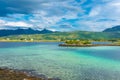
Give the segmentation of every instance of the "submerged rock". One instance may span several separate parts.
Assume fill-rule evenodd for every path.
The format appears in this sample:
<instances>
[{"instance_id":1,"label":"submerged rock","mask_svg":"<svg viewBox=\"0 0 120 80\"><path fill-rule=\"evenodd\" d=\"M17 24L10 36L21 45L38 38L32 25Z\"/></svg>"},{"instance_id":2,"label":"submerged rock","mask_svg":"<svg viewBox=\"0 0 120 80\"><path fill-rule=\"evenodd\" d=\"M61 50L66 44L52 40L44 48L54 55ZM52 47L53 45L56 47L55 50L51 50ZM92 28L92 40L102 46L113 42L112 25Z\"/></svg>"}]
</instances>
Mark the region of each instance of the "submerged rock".
<instances>
[{"instance_id":1,"label":"submerged rock","mask_svg":"<svg viewBox=\"0 0 120 80\"><path fill-rule=\"evenodd\" d=\"M58 78L48 78L44 75L36 75L38 76L32 75L32 73L29 74L29 73L22 70L20 71L21 70L16 70L5 68L0 68L0 80L62 80Z\"/></svg>"}]
</instances>

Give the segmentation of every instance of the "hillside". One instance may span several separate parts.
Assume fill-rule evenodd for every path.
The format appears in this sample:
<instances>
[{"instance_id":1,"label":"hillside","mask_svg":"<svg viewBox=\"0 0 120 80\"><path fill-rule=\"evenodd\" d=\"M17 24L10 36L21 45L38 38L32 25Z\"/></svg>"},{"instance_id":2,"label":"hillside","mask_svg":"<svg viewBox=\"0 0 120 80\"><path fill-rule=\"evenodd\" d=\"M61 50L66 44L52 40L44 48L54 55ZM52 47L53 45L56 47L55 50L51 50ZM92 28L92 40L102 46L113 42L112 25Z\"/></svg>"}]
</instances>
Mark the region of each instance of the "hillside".
<instances>
[{"instance_id":1,"label":"hillside","mask_svg":"<svg viewBox=\"0 0 120 80\"><path fill-rule=\"evenodd\" d=\"M105 29L103 32L120 32L120 25L110 28Z\"/></svg>"},{"instance_id":2,"label":"hillside","mask_svg":"<svg viewBox=\"0 0 120 80\"><path fill-rule=\"evenodd\" d=\"M39 40L37 41L44 40L55 40L59 41L66 40L81 39L120 39L120 32L113 32L115 33L109 32L92 32L80 31L76 31L74 32L58 32L46 34L41 34L27 35L19 35L9 36L1 37L0 39L4 39L17 40Z\"/></svg>"}]
</instances>

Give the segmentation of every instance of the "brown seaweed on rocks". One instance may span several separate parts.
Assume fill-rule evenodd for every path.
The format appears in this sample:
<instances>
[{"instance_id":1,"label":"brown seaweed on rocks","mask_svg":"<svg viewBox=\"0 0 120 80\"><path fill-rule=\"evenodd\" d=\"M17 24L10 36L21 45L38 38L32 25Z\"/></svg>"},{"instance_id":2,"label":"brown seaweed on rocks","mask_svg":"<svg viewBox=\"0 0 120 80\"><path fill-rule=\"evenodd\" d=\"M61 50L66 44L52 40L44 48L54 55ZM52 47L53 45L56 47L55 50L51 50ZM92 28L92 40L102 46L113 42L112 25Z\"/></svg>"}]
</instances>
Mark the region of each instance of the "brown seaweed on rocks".
<instances>
[{"instance_id":1,"label":"brown seaweed on rocks","mask_svg":"<svg viewBox=\"0 0 120 80\"><path fill-rule=\"evenodd\" d=\"M33 74L29 71L22 70L18 70L6 68L0 68L0 80L62 80L58 78L48 78L44 75L40 74L42 75L35 75Z\"/></svg>"}]
</instances>

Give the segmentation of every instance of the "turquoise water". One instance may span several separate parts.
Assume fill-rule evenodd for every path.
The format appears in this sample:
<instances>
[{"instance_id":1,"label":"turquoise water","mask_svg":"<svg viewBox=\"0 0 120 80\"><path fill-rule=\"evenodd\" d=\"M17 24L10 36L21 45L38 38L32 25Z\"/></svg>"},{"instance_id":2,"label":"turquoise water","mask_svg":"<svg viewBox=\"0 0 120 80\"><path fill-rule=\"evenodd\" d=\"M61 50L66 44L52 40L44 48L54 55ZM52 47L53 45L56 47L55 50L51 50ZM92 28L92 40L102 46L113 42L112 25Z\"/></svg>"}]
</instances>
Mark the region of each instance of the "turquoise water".
<instances>
[{"instance_id":1,"label":"turquoise water","mask_svg":"<svg viewBox=\"0 0 120 80\"><path fill-rule=\"evenodd\" d=\"M101 47L80 47L74 48L76 47L71 48L65 47L59 47L58 44L60 43L22 43L24 42L18 43L0 42L0 67L7 67L17 69L33 70L38 74L44 74L48 76L49 77L58 77L62 79L63 80L120 80L120 47L115 46L111 47L107 46Z\"/></svg>"}]
</instances>

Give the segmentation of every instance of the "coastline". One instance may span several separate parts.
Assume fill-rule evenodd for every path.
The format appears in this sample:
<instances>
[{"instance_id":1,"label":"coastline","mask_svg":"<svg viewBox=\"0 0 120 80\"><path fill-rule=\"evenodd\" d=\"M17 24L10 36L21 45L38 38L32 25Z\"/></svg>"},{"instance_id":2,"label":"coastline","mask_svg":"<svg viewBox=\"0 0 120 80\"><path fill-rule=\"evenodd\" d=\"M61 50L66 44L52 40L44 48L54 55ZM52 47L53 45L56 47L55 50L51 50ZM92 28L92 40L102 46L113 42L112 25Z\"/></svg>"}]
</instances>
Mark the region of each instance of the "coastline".
<instances>
[{"instance_id":1,"label":"coastline","mask_svg":"<svg viewBox=\"0 0 120 80\"><path fill-rule=\"evenodd\" d=\"M28 40L0 40L0 42L61 42L63 41L53 40L32 40L34 41Z\"/></svg>"},{"instance_id":2,"label":"coastline","mask_svg":"<svg viewBox=\"0 0 120 80\"><path fill-rule=\"evenodd\" d=\"M31 71L25 70L20 70L5 68L0 68L0 80L62 80L58 78L49 78L44 75L40 74L42 75L33 74Z\"/></svg>"},{"instance_id":3,"label":"coastline","mask_svg":"<svg viewBox=\"0 0 120 80\"><path fill-rule=\"evenodd\" d=\"M64 47L88 47L101 46L120 46L120 44L87 44L83 45L73 44L59 44L59 46Z\"/></svg>"}]
</instances>

